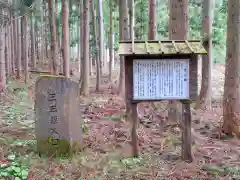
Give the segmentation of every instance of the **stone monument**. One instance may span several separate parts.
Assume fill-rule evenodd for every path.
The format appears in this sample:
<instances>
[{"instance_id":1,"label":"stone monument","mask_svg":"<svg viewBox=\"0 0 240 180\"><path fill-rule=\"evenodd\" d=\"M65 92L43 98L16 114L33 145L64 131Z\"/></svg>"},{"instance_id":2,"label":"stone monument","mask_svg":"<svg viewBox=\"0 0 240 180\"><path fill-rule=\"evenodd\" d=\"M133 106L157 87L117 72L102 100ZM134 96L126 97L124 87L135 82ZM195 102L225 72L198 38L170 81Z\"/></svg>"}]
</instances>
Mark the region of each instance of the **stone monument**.
<instances>
[{"instance_id":1,"label":"stone monument","mask_svg":"<svg viewBox=\"0 0 240 180\"><path fill-rule=\"evenodd\" d=\"M40 76L36 83L35 90L35 106L36 124L35 124L37 144L37 148L40 155L44 154L48 156L68 156L81 148L82 140L82 127L80 110L79 105L79 87L78 83L74 82L69 79L62 76L48 76Z\"/></svg>"}]
</instances>

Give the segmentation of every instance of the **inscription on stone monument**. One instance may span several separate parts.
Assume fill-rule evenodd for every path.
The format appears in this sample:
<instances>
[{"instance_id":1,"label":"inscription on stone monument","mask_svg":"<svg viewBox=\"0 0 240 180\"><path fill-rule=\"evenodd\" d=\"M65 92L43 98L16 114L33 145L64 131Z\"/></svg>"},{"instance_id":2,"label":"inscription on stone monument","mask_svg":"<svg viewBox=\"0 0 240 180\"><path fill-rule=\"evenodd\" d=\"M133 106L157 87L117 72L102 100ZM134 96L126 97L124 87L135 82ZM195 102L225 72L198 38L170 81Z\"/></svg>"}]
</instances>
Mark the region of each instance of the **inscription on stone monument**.
<instances>
[{"instance_id":1,"label":"inscription on stone monument","mask_svg":"<svg viewBox=\"0 0 240 180\"><path fill-rule=\"evenodd\" d=\"M80 111L78 97L79 99L79 91L78 84L64 77L43 76L38 79L36 83L35 96L36 123L36 135L39 154L43 154L41 153L52 155L54 154L63 156L68 155L76 148L80 146L82 142L81 116Z\"/></svg>"},{"instance_id":2,"label":"inscription on stone monument","mask_svg":"<svg viewBox=\"0 0 240 180\"><path fill-rule=\"evenodd\" d=\"M57 120L59 119L58 114L57 108L56 104L57 106L56 92L52 91L54 90L49 89L48 92L48 101L49 115L50 113L49 119L50 125L49 132L49 136L52 137L52 141L48 142L51 143L53 145L57 145L60 138L59 132L57 130L54 126L54 125L55 125L60 122ZM53 126L53 127L50 126L53 125Z\"/></svg>"}]
</instances>

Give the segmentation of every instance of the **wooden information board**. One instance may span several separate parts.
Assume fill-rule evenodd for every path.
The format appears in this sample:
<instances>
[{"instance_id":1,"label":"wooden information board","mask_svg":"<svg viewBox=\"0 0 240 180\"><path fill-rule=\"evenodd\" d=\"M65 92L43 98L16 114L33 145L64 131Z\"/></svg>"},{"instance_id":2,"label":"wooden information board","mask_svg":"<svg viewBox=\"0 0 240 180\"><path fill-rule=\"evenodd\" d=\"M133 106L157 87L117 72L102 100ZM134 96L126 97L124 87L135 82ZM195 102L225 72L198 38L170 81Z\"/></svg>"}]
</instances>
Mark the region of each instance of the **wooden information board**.
<instances>
[{"instance_id":1,"label":"wooden information board","mask_svg":"<svg viewBox=\"0 0 240 180\"><path fill-rule=\"evenodd\" d=\"M141 59L133 60L133 100L184 100L189 99L189 59L159 59L151 60Z\"/></svg>"},{"instance_id":2,"label":"wooden information board","mask_svg":"<svg viewBox=\"0 0 240 180\"><path fill-rule=\"evenodd\" d=\"M119 55L124 57L125 73L125 81L126 111L129 121L132 122L131 133L132 154L136 158L139 154L139 145L137 132L138 122L137 104L146 101L176 100L181 102L182 106L182 128L181 126L182 134L182 159L185 161L192 162L191 143L191 109L190 104L198 98L198 63L197 59L199 54L207 54L207 52L203 46L202 42L199 40L186 41L188 40L173 41L169 40L165 41L133 41L119 41Z\"/></svg>"}]
</instances>

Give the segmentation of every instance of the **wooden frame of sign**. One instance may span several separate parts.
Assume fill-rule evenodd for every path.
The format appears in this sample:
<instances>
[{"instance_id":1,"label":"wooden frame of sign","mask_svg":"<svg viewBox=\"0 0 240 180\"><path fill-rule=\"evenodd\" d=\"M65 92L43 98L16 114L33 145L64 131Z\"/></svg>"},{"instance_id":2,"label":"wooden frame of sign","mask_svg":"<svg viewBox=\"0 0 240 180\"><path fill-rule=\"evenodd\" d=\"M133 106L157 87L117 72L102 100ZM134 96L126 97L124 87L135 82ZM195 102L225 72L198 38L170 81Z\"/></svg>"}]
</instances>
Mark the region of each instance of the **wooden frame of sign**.
<instances>
[{"instance_id":1,"label":"wooden frame of sign","mask_svg":"<svg viewBox=\"0 0 240 180\"><path fill-rule=\"evenodd\" d=\"M178 100L183 103L182 110L182 117L183 121L182 134L182 159L191 162L192 160L191 145L191 117L190 104L197 99L198 91L198 85L197 81L198 77L198 69L197 54L207 54L207 52L200 41L123 41L119 41L119 55L124 56L125 66L126 105L128 117L133 123L131 132L132 138L133 156L137 157L139 153L137 133L136 132L138 122L137 115L137 103L144 101Z\"/></svg>"}]
</instances>

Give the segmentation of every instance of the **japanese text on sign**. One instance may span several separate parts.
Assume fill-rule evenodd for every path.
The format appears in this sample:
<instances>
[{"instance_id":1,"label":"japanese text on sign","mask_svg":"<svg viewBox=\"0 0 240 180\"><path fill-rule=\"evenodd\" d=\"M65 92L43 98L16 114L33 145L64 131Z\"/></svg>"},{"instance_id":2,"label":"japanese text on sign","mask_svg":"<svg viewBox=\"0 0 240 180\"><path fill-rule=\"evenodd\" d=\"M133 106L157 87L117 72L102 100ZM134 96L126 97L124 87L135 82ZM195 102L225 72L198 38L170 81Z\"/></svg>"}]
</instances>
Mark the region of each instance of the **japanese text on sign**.
<instances>
[{"instance_id":1,"label":"japanese text on sign","mask_svg":"<svg viewBox=\"0 0 240 180\"><path fill-rule=\"evenodd\" d=\"M48 92L48 99L47 97L48 103L49 112L50 114L49 119L50 123L52 126L53 127L49 128L49 131L48 129L50 135L52 139L51 144L53 145L57 145L59 140L59 133L57 132L56 127L54 127L55 124L58 123L57 108L57 104L56 93L54 91L50 90Z\"/></svg>"},{"instance_id":2,"label":"japanese text on sign","mask_svg":"<svg viewBox=\"0 0 240 180\"><path fill-rule=\"evenodd\" d=\"M173 99L179 100L182 99L189 99L189 59L171 59L157 60L159 59L153 60L142 60L138 59L133 61L133 100L157 100L166 99L164 100Z\"/></svg>"}]
</instances>

